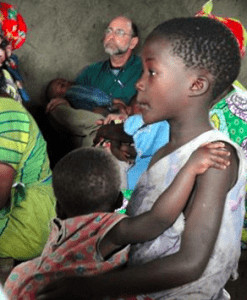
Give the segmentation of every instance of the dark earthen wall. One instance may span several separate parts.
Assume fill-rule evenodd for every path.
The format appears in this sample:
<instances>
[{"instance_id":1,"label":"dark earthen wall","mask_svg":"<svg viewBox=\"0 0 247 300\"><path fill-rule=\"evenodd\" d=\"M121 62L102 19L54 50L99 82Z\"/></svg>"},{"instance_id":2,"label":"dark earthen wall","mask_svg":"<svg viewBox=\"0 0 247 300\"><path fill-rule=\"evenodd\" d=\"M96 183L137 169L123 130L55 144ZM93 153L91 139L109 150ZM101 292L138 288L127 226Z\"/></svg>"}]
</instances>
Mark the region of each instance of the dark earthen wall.
<instances>
[{"instance_id":1,"label":"dark earthen wall","mask_svg":"<svg viewBox=\"0 0 247 300\"><path fill-rule=\"evenodd\" d=\"M13 0L8 3L16 4L19 11L25 19L29 29L26 43L24 44L22 48L16 51L20 60L21 70L24 77L27 89L31 96L33 104L44 104L44 90L47 83L50 79L60 76L70 79L74 79L77 73L86 65L105 58L105 56L101 42L103 31L109 20L118 15L123 14L133 19L137 24L140 30L141 36L141 41L143 41L148 33L158 24L164 20L172 17L189 16L200 10L206 0L94 0ZM214 6L213 13L223 16L227 16L237 18L247 27L247 1L243 0L214 0ZM247 88L247 63L245 58L239 79ZM136 52L139 52L141 47L139 46Z\"/></svg>"}]
</instances>

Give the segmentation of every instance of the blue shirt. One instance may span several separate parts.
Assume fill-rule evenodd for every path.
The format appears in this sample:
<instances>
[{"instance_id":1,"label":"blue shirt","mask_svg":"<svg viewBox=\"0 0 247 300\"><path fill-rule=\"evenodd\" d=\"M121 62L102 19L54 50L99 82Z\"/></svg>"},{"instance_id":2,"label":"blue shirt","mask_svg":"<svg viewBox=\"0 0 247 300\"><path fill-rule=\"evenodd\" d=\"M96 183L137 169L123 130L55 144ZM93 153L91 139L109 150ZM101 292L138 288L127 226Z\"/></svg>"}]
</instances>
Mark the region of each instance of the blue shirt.
<instances>
[{"instance_id":1,"label":"blue shirt","mask_svg":"<svg viewBox=\"0 0 247 300\"><path fill-rule=\"evenodd\" d=\"M144 122L141 115L133 115L126 120L124 124L124 130L127 134L132 136L134 141L135 147L137 154L134 165L128 170L127 175L128 189L134 189L137 182L144 171L146 171L153 155L163 146L169 141L169 125L167 121L162 121L151 124L144 124Z\"/></svg>"}]
</instances>

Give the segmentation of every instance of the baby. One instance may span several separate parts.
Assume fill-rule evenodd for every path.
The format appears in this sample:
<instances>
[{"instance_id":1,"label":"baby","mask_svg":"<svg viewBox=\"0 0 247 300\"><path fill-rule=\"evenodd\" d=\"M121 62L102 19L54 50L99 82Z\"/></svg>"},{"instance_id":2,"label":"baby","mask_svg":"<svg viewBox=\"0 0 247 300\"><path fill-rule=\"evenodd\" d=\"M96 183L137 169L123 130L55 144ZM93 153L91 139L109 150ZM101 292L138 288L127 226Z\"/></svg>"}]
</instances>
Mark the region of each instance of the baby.
<instances>
[{"instance_id":1,"label":"baby","mask_svg":"<svg viewBox=\"0 0 247 300\"><path fill-rule=\"evenodd\" d=\"M99 107L111 107L112 103L112 99L105 93L100 89L88 86L77 85L74 83L63 78L57 78L50 81L47 86L46 91L46 96L48 100L52 100L47 104L47 110L49 111L55 108L56 104L59 105L58 103L60 102L64 104L69 104L73 107L77 109L83 109L92 111Z\"/></svg>"}]
</instances>

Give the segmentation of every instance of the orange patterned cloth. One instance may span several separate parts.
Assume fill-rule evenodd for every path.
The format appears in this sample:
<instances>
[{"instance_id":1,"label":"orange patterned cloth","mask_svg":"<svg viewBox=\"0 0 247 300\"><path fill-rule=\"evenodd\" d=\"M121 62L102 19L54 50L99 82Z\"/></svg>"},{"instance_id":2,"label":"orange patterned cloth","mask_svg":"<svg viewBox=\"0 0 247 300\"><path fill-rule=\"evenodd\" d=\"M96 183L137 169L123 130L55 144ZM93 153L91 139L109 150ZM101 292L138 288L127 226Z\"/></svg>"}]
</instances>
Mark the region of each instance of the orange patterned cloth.
<instances>
[{"instance_id":1,"label":"orange patterned cloth","mask_svg":"<svg viewBox=\"0 0 247 300\"><path fill-rule=\"evenodd\" d=\"M218 20L219 21L229 28L236 38L239 46L241 56L242 58L245 54L247 39L247 33L244 27L239 20L231 18L226 17L222 17L214 15L211 12L213 8L213 0L209 0L211 1L206 2L202 9L198 12L197 12L195 16L202 17L207 17Z\"/></svg>"},{"instance_id":2,"label":"orange patterned cloth","mask_svg":"<svg viewBox=\"0 0 247 300\"><path fill-rule=\"evenodd\" d=\"M35 295L39 288L43 287L52 281L60 278L72 276L82 276L100 273L110 270L125 264L127 262L129 246L122 248L104 260L99 251L99 243L108 231L116 224L127 216L114 213L93 213L86 215L80 216L64 220L54 219L52 224L53 226L50 236L41 256L37 258L21 264L14 268L6 282L4 288L7 296L11 299L22 299L29 300L35 299Z\"/></svg>"},{"instance_id":3,"label":"orange patterned cloth","mask_svg":"<svg viewBox=\"0 0 247 300\"><path fill-rule=\"evenodd\" d=\"M23 44L25 42L26 38L27 27L23 18L17 11L16 7L10 4L6 3L0 2L0 28L3 35L9 42L11 45L13 50L20 48Z\"/></svg>"}]
</instances>

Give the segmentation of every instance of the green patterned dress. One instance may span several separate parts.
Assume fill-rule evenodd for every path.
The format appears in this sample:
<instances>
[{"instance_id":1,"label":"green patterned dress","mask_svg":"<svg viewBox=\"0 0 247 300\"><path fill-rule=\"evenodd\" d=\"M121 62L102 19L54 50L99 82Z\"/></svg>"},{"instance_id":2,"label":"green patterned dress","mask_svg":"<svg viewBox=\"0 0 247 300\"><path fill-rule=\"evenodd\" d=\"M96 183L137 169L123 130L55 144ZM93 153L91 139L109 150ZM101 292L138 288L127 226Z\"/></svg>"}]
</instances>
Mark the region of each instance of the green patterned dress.
<instances>
[{"instance_id":1,"label":"green patterned dress","mask_svg":"<svg viewBox=\"0 0 247 300\"><path fill-rule=\"evenodd\" d=\"M5 98L0 98L0 162L11 166L16 171L11 193L10 204L0 210L0 257L11 257L20 260L25 260L39 256L47 240L50 230L49 225L50 221L55 215L55 198L53 193L51 172L46 147L46 143L37 125L32 117L22 105L11 99Z\"/></svg>"},{"instance_id":2,"label":"green patterned dress","mask_svg":"<svg viewBox=\"0 0 247 300\"><path fill-rule=\"evenodd\" d=\"M247 91L234 85L234 89L218 102L216 103L210 111L210 119L213 126L219 130L224 133L233 141L242 147L247 159ZM242 234L242 248L247 250L247 214L246 212L244 223ZM245 202L246 211L247 211L247 199Z\"/></svg>"}]
</instances>

